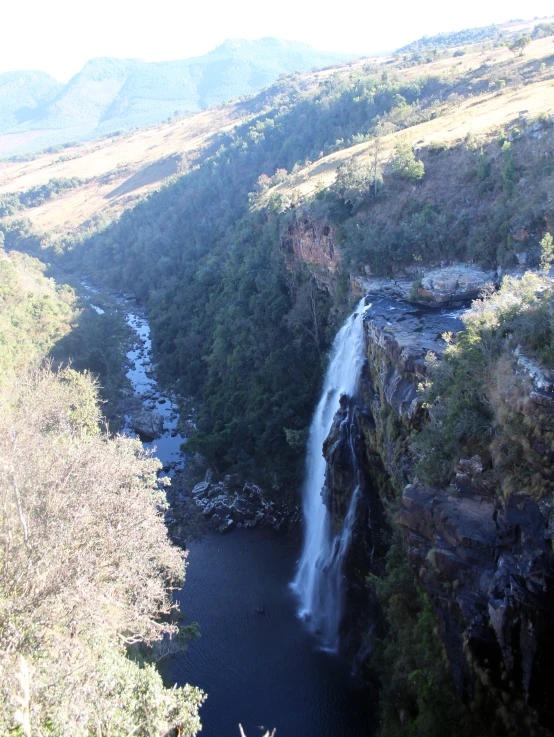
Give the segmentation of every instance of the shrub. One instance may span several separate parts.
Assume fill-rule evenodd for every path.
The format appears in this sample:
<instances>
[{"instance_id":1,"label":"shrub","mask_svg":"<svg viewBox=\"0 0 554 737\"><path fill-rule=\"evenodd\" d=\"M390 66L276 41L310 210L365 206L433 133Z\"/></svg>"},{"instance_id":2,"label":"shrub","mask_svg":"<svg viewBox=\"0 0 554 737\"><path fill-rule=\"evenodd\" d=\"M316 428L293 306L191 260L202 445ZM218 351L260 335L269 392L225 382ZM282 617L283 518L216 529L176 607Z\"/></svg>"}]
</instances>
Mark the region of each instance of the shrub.
<instances>
[{"instance_id":1,"label":"shrub","mask_svg":"<svg viewBox=\"0 0 554 737\"><path fill-rule=\"evenodd\" d=\"M170 588L182 584L184 568L181 552L169 543L162 513L165 495L157 488L155 472L160 462L146 456L139 441L100 434L96 387L88 376L68 369L56 374L47 369L32 370L10 384L0 397L1 488L4 533L0 539L0 734L15 730L14 717L18 695L25 701L20 716L33 724L33 733L62 737L66 735L110 734L116 736L132 734L149 737L180 725L182 735L195 735L199 728L198 709L204 696L194 688L165 689L155 668L137 657L129 660L126 649L157 659L180 648L189 633L185 628L179 637Z\"/></svg>"},{"instance_id":2,"label":"shrub","mask_svg":"<svg viewBox=\"0 0 554 737\"><path fill-rule=\"evenodd\" d=\"M413 150L409 144L403 143L398 143L395 148L395 155L391 162L391 176L413 182L420 181L424 175L424 164L416 159Z\"/></svg>"}]
</instances>

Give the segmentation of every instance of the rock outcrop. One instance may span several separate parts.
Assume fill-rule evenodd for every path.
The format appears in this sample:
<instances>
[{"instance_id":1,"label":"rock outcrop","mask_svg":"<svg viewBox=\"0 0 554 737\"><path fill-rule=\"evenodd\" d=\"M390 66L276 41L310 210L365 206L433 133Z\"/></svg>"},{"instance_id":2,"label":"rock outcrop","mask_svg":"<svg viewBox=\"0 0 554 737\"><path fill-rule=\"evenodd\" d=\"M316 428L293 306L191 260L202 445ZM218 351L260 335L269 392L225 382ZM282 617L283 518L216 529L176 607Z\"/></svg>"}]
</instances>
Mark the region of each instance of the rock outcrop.
<instances>
[{"instance_id":1,"label":"rock outcrop","mask_svg":"<svg viewBox=\"0 0 554 737\"><path fill-rule=\"evenodd\" d=\"M513 494L506 501L482 484L473 482L468 474L459 471L454 489L438 491L410 485L404 491L398 520L404 531L406 549L410 566L429 595L439 619L442 637L460 695L470 702L484 688L494 701L508 705L511 719L524 734L528 708L537 713L540 723L552 729L554 725L554 707L550 686L554 672L554 575L550 504L540 504L525 494Z\"/></svg>"},{"instance_id":2,"label":"rock outcrop","mask_svg":"<svg viewBox=\"0 0 554 737\"><path fill-rule=\"evenodd\" d=\"M131 422L131 427L143 441L148 442L160 437L163 430L164 423L162 415L154 411L151 411L145 408L132 415Z\"/></svg>"},{"instance_id":3,"label":"rock outcrop","mask_svg":"<svg viewBox=\"0 0 554 737\"><path fill-rule=\"evenodd\" d=\"M427 299L435 303L442 303L476 298L486 288L487 284L495 284L495 272L488 272L478 268L466 265L453 265L446 267L432 270L425 273L417 290L420 297Z\"/></svg>"},{"instance_id":4,"label":"rock outcrop","mask_svg":"<svg viewBox=\"0 0 554 737\"><path fill-rule=\"evenodd\" d=\"M352 278L352 288L355 294L361 295L368 292L401 299L428 306L443 306L447 304L478 298L491 285L496 285L499 280L499 275L492 271L486 271L469 264L453 264L434 268L420 269L413 268L405 277L387 278L366 277L356 276Z\"/></svg>"},{"instance_id":5,"label":"rock outcrop","mask_svg":"<svg viewBox=\"0 0 554 737\"><path fill-rule=\"evenodd\" d=\"M292 266L297 263L305 263L313 269L318 282L330 291L334 291L335 285L333 278L340 262L340 255L334 244L334 231L331 224L322 224L308 217L297 217L288 227L286 233L282 236L280 246L288 262Z\"/></svg>"},{"instance_id":6,"label":"rock outcrop","mask_svg":"<svg viewBox=\"0 0 554 737\"><path fill-rule=\"evenodd\" d=\"M298 508L290 508L286 505L279 505L275 502L266 500L260 487L249 483L241 484L239 478L232 475L224 476L223 482L215 482L208 480L196 484L191 493L193 501L201 511L205 519L210 521L212 527L221 533L227 532L235 527L239 528L270 527L278 531L285 522L298 513Z\"/></svg>"}]
</instances>

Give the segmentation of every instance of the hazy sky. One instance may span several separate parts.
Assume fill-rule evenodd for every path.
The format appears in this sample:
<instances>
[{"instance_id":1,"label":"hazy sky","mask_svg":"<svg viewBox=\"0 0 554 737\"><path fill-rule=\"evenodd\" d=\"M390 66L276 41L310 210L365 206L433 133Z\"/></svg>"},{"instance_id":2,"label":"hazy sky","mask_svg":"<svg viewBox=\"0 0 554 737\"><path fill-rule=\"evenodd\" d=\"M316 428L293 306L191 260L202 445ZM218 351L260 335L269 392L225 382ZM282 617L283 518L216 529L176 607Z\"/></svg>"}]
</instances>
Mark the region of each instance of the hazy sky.
<instances>
[{"instance_id":1,"label":"hazy sky","mask_svg":"<svg viewBox=\"0 0 554 737\"><path fill-rule=\"evenodd\" d=\"M424 35L523 18L542 17L554 13L554 3L550 0L416 0L331 2L327 3L302 0L224 0L218 3L211 0L148 0L17 0L9 2L5 0L1 11L2 39L0 46L0 72L19 69L42 69L64 82L78 71L88 59L98 56L137 57L150 61L184 58L206 53L229 37L256 38L268 36L304 41L320 49L364 53L392 49Z\"/></svg>"}]
</instances>

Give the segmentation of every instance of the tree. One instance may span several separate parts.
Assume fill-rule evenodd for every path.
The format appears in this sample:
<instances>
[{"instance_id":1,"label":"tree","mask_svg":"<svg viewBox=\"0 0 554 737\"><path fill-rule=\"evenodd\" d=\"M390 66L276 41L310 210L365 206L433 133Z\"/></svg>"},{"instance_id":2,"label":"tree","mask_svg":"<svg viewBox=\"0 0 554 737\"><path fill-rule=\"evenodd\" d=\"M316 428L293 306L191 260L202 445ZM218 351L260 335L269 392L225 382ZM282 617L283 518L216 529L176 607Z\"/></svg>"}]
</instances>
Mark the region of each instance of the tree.
<instances>
[{"instance_id":1,"label":"tree","mask_svg":"<svg viewBox=\"0 0 554 737\"><path fill-rule=\"evenodd\" d=\"M343 200L354 208L360 205L368 196L369 189L368 185L370 180L367 165L358 158L350 158L338 168L335 182L333 183L332 188Z\"/></svg>"},{"instance_id":2,"label":"tree","mask_svg":"<svg viewBox=\"0 0 554 737\"><path fill-rule=\"evenodd\" d=\"M391 162L391 175L396 178L404 179L408 181L415 182L420 181L424 175L424 166L423 162L417 160L411 146L406 143L398 143L395 148L395 155Z\"/></svg>"},{"instance_id":3,"label":"tree","mask_svg":"<svg viewBox=\"0 0 554 737\"><path fill-rule=\"evenodd\" d=\"M548 273L554 260L554 240L551 234L548 231L540 242L541 248L541 252L540 267L543 272Z\"/></svg>"},{"instance_id":4,"label":"tree","mask_svg":"<svg viewBox=\"0 0 554 737\"><path fill-rule=\"evenodd\" d=\"M191 687L166 689L153 663L139 664L145 656L151 660L181 647L171 589L183 581L184 565L181 552L170 544L162 514L165 496L158 487L155 474L160 463L145 454L139 441L121 437L111 438L100 432L96 388L89 376L67 369L56 374L45 368L32 370L13 380L0 395L0 502L3 514L0 552L0 734L17 733L17 721L24 732L30 724L34 734L47 734L53 737L99 735L153 737L179 725L181 734L191 737L200 729L198 709L203 699L202 691ZM128 658L128 647L139 657Z\"/></svg>"},{"instance_id":5,"label":"tree","mask_svg":"<svg viewBox=\"0 0 554 737\"><path fill-rule=\"evenodd\" d=\"M378 177L380 158L383 150L383 146L380 135L377 135L370 148L370 155L371 167L373 182L373 190L374 198L378 197L377 196Z\"/></svg>"},{"instance_id":6,"label":"tree","mask_svg":"<svg viewBox=\"0 0 554 737\"><path fill-rule=\"evenodd\" d=\"M523 35L513 40L508 46L509 50L514 53L518 52L519 56L522 56L525 48L531 43L531 39L528 35Z\"/></svg>"}]
</instances>

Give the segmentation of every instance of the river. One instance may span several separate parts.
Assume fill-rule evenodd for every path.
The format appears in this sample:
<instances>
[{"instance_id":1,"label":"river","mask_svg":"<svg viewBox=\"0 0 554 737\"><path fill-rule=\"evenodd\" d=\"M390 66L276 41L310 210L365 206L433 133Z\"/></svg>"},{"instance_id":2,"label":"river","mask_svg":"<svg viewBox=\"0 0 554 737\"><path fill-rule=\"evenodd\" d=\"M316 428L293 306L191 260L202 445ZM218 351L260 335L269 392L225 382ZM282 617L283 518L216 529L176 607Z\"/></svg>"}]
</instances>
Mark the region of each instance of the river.
<instances>
[{"instance_id":1,"label":"river","mask_svg":"<svg viewBox=\"0 0 554 737\"><path fill-rule=\"evenodd\" d=\"M188 622L197 621L202 635L166 665L166 672L171 683L190 683L204 689L209 697L201 709L202 737L239 737L238 723L242 724L248 737L260 737L264 729L277 729L277 737L369 737L374 731L373 705L343 659L322 650L297 615L297 601L290 587L300 553L298 545L286 536L267 529L234 530L224 535L208 531L201 539L190 541L186 582L178 598ZM185 460L180 448L184 438L176 432L178 418L176 408L170 397L159 391L151 363L150 331L146 314L134 301L115 295L136 337L135 344L127 354L128 376L135 395L140 397L144 406L163 414L165 428L162 437L144 446L152 449L171 475ZM95 288L83 283L90 296L90 308L100 310L94 303ZM127 417L126 432L134 436Z\"/></svg>"}]
</instances>

